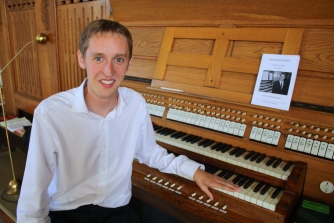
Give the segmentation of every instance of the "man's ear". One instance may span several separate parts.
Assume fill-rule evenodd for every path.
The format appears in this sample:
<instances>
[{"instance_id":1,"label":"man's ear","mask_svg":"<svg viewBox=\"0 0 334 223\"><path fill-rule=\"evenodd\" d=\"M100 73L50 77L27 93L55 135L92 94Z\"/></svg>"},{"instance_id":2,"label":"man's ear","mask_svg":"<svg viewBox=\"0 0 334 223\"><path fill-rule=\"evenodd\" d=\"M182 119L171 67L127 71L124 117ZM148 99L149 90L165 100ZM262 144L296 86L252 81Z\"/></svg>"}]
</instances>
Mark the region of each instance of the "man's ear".
<instances>
[{"instance_id":1,"label":"man's ear","mask_svg":"<svg viewBox=\"0 0 334 223\"><path fill-rule=\"evenodd\" d=\"M79 65L82 69L86 69L85 64L84 58L79 49L77 52L77 56Z\"/></svg>"}]
</instances>

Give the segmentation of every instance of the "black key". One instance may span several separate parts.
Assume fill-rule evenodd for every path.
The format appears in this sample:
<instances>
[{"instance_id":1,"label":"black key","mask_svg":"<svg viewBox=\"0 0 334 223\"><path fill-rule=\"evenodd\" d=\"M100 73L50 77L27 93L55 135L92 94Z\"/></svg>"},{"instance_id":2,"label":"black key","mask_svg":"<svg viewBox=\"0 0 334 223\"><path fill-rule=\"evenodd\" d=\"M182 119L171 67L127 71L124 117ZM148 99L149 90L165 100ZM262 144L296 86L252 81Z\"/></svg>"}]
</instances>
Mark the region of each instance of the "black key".
<instances>
[{"instance_id":1,"label":"black key","mask_svg":"<svg viewBox=\"0 0 334 223\"><path fill-rule=\"evenodd\" d=\"M182 138L182 141L185 141L193 136L193 135L190 134Z\"/></svg>"},{"instance_id":2,"label":"black key","mask_svg":"<svg viewBox=\"0 0 334 223\"><path fill-rule=\"evenodd\" d=\"M253 191L256 193L263 187L264 183L263 182L259 182L256 187L255 187Z\"/></svg>"},{"instance_id":3,"label":"black key","mask_svg":"<svg viewBox=\"0 0 334 223\"><path fill-rule=\"evenodd\" d=\"M176 132L174 133L169 137L174 138L179 135L183 134L183 132Z\"/></svg>"},{"instance_id":4,"label":"black key","mask_svg":"<svg viewBox=\"0 0 334 223\"><path fill-rule=\"evenodd\" d=\"M170 130L164 133L165 134L162 134L166 136L171 134L175 132L175 130L171 129Z\"/></svg>"},{"instance_id":5,"label":"black key","mask_svg":"<svg viewBox=\"0 0 334 223\"><path fill-rule=\"evenodd\" d=\"M260 153L255 153L250 159L251 162L254 162L260 155Z\"/></svg>"},{"instance_id":6,"label":"black key","mask_svg":"<svg viewBox=\"0 0 334 223\"><path fill-rule=\"evenodd\" d=\"M226 181L227 180L232 176L233 176L233 172L229 172L223 177Z\"/></svg>"},{"instance_id":7,"label":"black key","mask_svg":"<svg viewBox=\"0 0 334 223\"><path fill-rule=\"evenodd\" d=\"M245 189L249 189L248 188L252 183L253 185L253 183L255 180L251 178L246 182L246 184L244 186Z\"/></svg>"},{"instance_id":8,"label":"black key","mask_svg":"<svg viewBox=\"0 0 334 223\"><path fill-rule=\"evenodd\" d=\"M271 186L268 184L266 184L265 187L264 186L260 193L262 195L263 195L268 191Z\"/></svg>"},{"instance_id":9,"label":"black key","mask_svg":"<svg viewBox=\"0 0 334 223\"><path fill-rule=\"evenodd\" d=\"M286 165L284 166L283 171L286 171L291 167L292 163L291 161L288 161Z\"/></svg>"},{"instance_id":10,"label":"black key","mask_svg":"<svg viewBox=\"0 0 334 223\"><path fill-rule=\"evenodd\" d=\"M235 155L236 157L240 157L242 154L246 152L246 149L240 149Z\"/></svg>"},{"instance_id":11,"label":"black key","mask_svg":"<svg viewBox=\"0 0 334 223\"><path fill-rule=\"evenodd\" d=\"M223 170L222 172L218 174L219 177L223 177L225 175L230 171L226 170Z\"/></svg>"},{"instance_id":12,"label":"black key","mask_svg":"<svg viewBox=\"0 0 334 223\"><path fill-rule=\"evenodd\" d=\"M260 155L258 159L257 158L256 163L259 163L263 161L263 160L266 156L267 155L264 154Z\"/></svg>"},{"instance_id":13,"label":"black key","mask_svg":"<svg viewBox=\"0 0 334 223\"><path fill-rule=\"evenodd\" d=\"M240 147L237 147L233 149L230 153L231 156L235 155L240 149Z\"/></svg>"},{"instance_id":14,"label":"black key","mask_svg":"<svg viewBox=\"0 0 334 223\"><path fill-rule=\"evenodd\" d=\"M187 133L181 132L181 134L179 134L173 138L178 139L184 137L186 134Z\"/></svg>"},{"instance_id":15,"label":"black key","mask_svg":"<svg viewBox=\"0 0 334 223\"><path fill-rule=\"evenodd\" d=\"M204 149L205 148L213 144L214 142L214 140L209 140L209 141L203 144Z\"/></svg>"},{"instance_id":16,"label":"black key","mask_svg":"<svg viewBox=\"0 0 334 223\"><path fill-rule=\"evenodd\" d=\"M240 187L244 185L249 179L248 177L243 177L238 183L237 185Z\"/></svg>"},{"instance_id":17,"label":"black key","mask_svg":"<svg viewBox=\"0 0 334 223\"><path fill-rule=\"evenodd\" d=\"M275 199L282 190L281 188L277 188L274 192L271 197L273 199Z\"/></svg>"},{"instance_id":18,"label":"black key","mask_svg":"<svg viewBox=\"0 0 334 223\"><path fill-rule=\"evenodd\" d=\"M204 144L209 141L209 139L205 139L203 140L197 144L199 145L197 146L202 146Z\"/></svg>"},{"instance_id":19,"label":"black key","mask_svg":"<svg viewBox=\"0 0 334 223\"><path fill-rule=\"evenodd\" d=\"M256 152L252 151L246 155L244 159L247 160L252 157L255 153Z\"/></svg>"},{"instance_id":20,"label":"black key","mask_svg":"<svg viewBox=\"0 0 334 223\"><path fill-rule=\"evenodd\" d=\"M161 134L161 132L163 132L169 129L167 128L161 128L155 132L159 133L157 134Z\"/></svg>"},{"instance_id":21,"label":"black key","mask_svg":"<svg viewBox=\"0 0 334 223\"><path fill-rule=\"evenodd\" d=\"M219 142L215 144L211 147L211 150L214 150L223 144L220 142Z\"/></svg>"},{"instance_id":22,"label":"black key","mask_svg":"<svg viewBox=\"0 0 334 223\"><path fill-rule=\"evenodd\" d=\"M226 152L232 148L232 145L227 144L227 145L222 148L221 152L224 153Z\"/></svg>"},{"instance_id":23,"label":"black key","mask_svg":"<svg viewBox=\"0 0 334 223\"><path fill-rule=\"evenodd\" d=\"M223 148L227 145L225 143L221 143L223 144L219 146L214 150L219 151L223 150L221 149Z\"/></svg>"},{"instance_id":24,"label":"black key","mask_svg":"<svg viewBox=\"0 0 334 223\"><path fill-rule=\"evenodd\" d=\"M205 170L206 172L210 172L214 167L210 165L205 165Z\"/></svg>"},{"instance_id":25,"label":"black key","mask_svg":"<svg viewBox=\"0 0 334 223\"><path fill-rule=\"evenodd\" d=\"M272 165L272 163L277 159L274 157L272 157L267 161L266 166L268 166Z\"/></svg>"},{"instance_id":26,"label":"black key","mask_svg":"<svg viewBox=\"0 0 334 223\"><path fill-rule=\"evenodd\" d=\"M231 181L235 184L240 180L241 180L243 176L242 175L238 175Z\"/></svg>"},{"instance_id":27,"label":"black key","mask_svg":"<svg viewBox=\"0 0 334 223\"><path fill-rule=\"evenodd\" d=\"M220 169L216 167L215 167L209 172L212 174L213 174L217 173Z\"/></svg>"},{"instance_id":28,"label":"black key","mask_svg":"<svg viewBox=\"0 0 334 223\"><path fill-rule=\"evenodd\" d=\"M195 135L193 135L190 137L186 140L185 139L186 142L190 142L194 139L198 137Z\"/></svg>"},{"instance_id":29,"label":"black key","mask_svg":"<svg viewBox=\"0 0 334 223\"><path fill-rule=\"evenodd\" d=\"M273 165L273 168L277 168L282 161L282 159L280 158L278 158Z\"/></svg>"},{"instance_id":30,"label":"black key","mask_svg":"<svg viewBox=\"0 0 334 223\"><path fill-rule=\"evenodd\" d=\"M203 137L197 137L195 138L189 143L193 144L203 139L201 138Z\"/></svg>"},{"instance_id":31,"label":"black key","mask_svg":"<svg viewBox=\"0 0 334 223\"><path fill-rule=\"evenodd\" d=\"M162 128L162 126L154 125L153 126L154 131L158 131L157 130Z\"/></svg>"}]
</instances>

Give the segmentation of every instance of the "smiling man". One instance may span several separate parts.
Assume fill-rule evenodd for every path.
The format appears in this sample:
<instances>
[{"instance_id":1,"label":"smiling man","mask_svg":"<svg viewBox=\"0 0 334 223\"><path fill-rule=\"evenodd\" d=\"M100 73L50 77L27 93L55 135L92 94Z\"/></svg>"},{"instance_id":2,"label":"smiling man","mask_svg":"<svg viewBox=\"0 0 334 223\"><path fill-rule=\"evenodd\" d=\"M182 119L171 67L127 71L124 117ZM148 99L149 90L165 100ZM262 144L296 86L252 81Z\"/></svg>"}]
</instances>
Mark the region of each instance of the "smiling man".
<instances>
[{"instance_id":1,"label":"smiling man","mask_svg":"<svg viewBox=\"0 0 334 223\"><path fill-rule=\"evenodd\" d=\"M96 20L89 24L82 32L77 54L79 66L87 71L87 77L79 87L53 95L41 102L35 110L28 154L22 188L17 210L17 223L53 222L64 223L88 222L95 223L114 222L135 223L140 221L137 215L128 205L131 198L131 177L133 160L136 155L139 162L144 163L163 172L184 175L194 180L201 189L213 200L212 194L208 188L220 188L238 192L240 188L220 178L202 171L203 165L193 161L184 156L175 157L157 144L149 114L146 107L145 99L138 93L128 88L120 86L131 63L132 53L132 38L128 29L119 23L107 20Z\"/></svg>"}]
</instances>

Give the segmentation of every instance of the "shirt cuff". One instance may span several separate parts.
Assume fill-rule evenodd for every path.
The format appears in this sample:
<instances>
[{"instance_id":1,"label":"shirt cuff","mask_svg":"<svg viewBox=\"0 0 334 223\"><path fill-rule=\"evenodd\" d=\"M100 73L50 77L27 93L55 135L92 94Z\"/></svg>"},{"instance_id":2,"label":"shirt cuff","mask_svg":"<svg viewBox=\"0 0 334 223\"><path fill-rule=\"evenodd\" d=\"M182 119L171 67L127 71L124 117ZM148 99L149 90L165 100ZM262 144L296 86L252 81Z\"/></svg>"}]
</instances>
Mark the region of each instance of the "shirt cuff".
<instances>
[{"instance_id":1,"label":"shirt cuff","mask_svg":"<svg viewBox=\"0 0 334 223\"><path fill-rule=\"evenodd\" d=\"M194 181L194 179L193 177L197 169L199 168L203 170L205 170L205 166L204 165L190 159L186 161L186 165L185 163L182 167L181 173L184 175L182 176L190 180Z\"/></svg>"}]
</instances>

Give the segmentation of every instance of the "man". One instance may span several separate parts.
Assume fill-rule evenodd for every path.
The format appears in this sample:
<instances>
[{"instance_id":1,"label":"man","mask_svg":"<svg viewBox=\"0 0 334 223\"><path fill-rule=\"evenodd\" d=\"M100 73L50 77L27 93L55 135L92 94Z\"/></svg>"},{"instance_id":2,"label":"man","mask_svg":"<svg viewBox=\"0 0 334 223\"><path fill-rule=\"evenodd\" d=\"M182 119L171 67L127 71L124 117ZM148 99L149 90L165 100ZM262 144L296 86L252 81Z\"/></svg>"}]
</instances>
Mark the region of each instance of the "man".
<instances>
[{"instance_id":1,"label":"man","mask_svg":"<svg viewBox=\"0 0 334 223\"><path fill-rule=\"evenodd\" d=\"M156 144L153 128L146 106L144 98L138 93L130 89L120 86L131 62L132 54L132 40L130 32L119 23L107 20L96 20L89 24L82 32L77 55L79 64L82 69L86 69L87 77L79 87L54 95L40 103L35 111L28 154L22 188L17 210L17 223L48 222L57 222L61 223L90 222L94 223L105 222L139 222L138 217L128 205L131 197L131 175L133 158L137 155L138 161L158 169L163 172L184 175L193 179L209 198L214 199L208 188L221 188L238 192L240 188L202 170L203 166L181 155L176 157L172 154L168 154L165 149Z\"/></svg>"},{"instance_id":2,"label":"man","mask_svg":"<svg viewBox=\"0 0 334 223\"><path fill-rule=\"evenodd\" d=\"M289 87L289 83L285 78L285 73L281 73L279 79L273 83L272 93L280 94L285 95L287 95Z\"/></svg>"}]
</instances>

